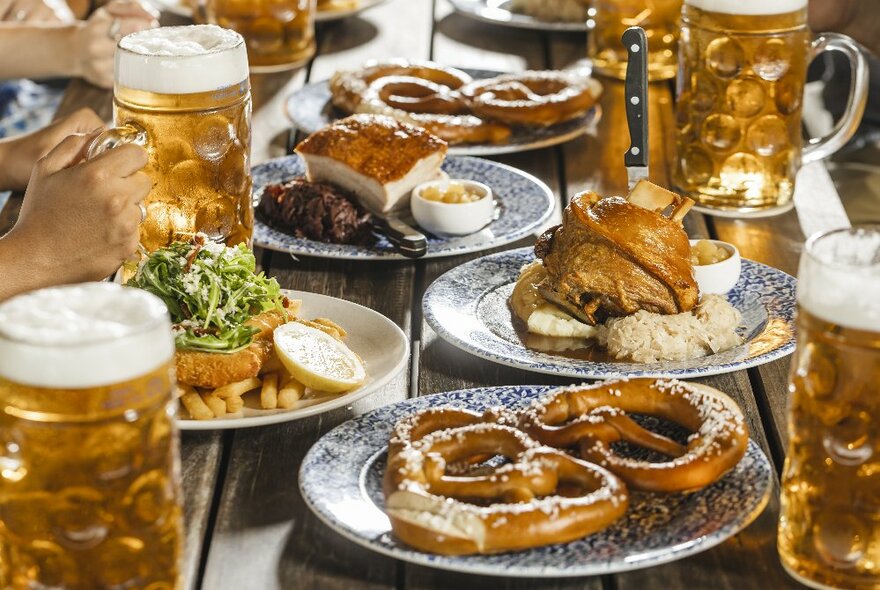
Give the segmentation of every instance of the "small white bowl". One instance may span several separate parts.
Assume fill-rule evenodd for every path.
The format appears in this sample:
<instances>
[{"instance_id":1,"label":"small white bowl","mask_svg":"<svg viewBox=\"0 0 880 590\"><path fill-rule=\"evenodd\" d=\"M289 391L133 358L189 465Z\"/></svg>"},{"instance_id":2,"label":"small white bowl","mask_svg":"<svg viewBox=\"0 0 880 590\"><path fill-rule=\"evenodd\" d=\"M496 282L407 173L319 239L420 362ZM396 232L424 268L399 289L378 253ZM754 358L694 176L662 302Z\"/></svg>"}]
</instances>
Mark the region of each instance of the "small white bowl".
<instances>
[{"instance_id":1,"label":"small white bowl","mask_svg":"<svg viewBox=\"0 0 880 590\"><path fill-rule=\"evenodd\" d=\"M734 288L739 279L741 271L741 257L737 248L732 244L718 240L706 240L729 251L732 255L724 261L707 265L694 265L694 274L701 294L725 294ZM691 247L703 240L690 240Z\"/></svg>"},{"instance_id":2,"label":"small white bowl","mask_svg":"<svg viewBox=\"0 0 880 590\"><path fill-rule=\"evenodd\" d=\"M492 190L489 186L476 181L457 179L429 181L418 186L413 190L410 204L413 217L419 226L432 234L461 236L471 234L480 230L492 221L495 213L495 204ZM444 188L452 182L457 182L474 192L481 193L482 197L475 202L456 204L429 200L422 197L422 192L429 187L436 186Z\"/></svg>"}]
</instances>

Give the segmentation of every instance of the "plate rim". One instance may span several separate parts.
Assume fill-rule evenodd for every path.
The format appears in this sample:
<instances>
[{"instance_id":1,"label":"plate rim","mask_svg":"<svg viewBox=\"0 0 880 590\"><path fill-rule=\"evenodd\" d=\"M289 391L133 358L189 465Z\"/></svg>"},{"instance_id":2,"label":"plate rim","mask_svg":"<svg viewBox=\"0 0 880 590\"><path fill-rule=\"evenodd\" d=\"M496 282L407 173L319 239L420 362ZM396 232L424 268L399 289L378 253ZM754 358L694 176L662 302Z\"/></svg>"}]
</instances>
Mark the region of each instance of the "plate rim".
<instances>
[{"instance_id":1,"label":"plate rim","mask_svg":"<svg viewBox=\"0 0 880 590\"><path fill-rule=\"evenodd\" d=\"M583 24L564 22L543 21L531 16L507 11L513 18L506 20L494 19L476 10L468 10L472 5L485 5L485 0L450 0L450 3L457 14L486 23L520 29L556 33L589 33L590 29L586 23L586 18Z\"/></svg>"},{"instance_id":2,"label":"plate rim","mask_svg":"<svg viewBox=\"0 0 880 590\"><path fill-rule=\"evenodd\" d=\"M500 571L495 567L477 564L459 565L453 562L436 562L431 560L435 555L414 549L396 551L356 534L323 512L303 486L307 460L323 441L349 424L380 411L389 411L392 407L409 404L417 400L452 395L474 395L495 390L509 390L515 388L525 388L539 391L538 396L561 386L555 385L541 385L513 384L460 389L424 395L395 402L350 419L338 425L319 438L307 452L297 472L297 486L304 502L318 519L333 532L354 543L369 550L400 561L440 570L497 577L524 578L544 577L577 578L628 572L658 566L696 555L717 546L738 534L753 523L765 510L773 493L778 486L771 461L758 442L750 436L748 446L757 451L767 467L767 484L763 494L749 513L742 516L737 524L732 526L730 532L723 535L704 536L685 542L672 545L664 555L635 562L624 562L615 567L608 563L592 568L517 568ZM387 444L376 452L369 449L371 457L387 448ZM691 384L703 387L712 387L695 383Z\"/></svg>"},{"instance_id":3,"label":"plate rim","mask_svg":"<svg viewBox=\"0 0 880 590\"><path fill-rule=\"evenodd\" d=\"M282 289L283 294L292 298L298 298L304 295L319 299L341 301L348 305L354 306L383 321L397 333L398 342L403 344L404 353L396 362L393 368L382 377L368 383L362 388L318 404L297 410L291 410L256 416L206 420L198 420L174 418L179 431L206 431L239 429L265 426L293 421L325 413L353 403L377 392L400 374L409 361L411 353L411 343L408 337L396 323L383 314L365 306L348 300L319 293L287 289Z\"/></svg>"},{"instance_id":4,"label":"plate rim","mask_svg":"<svg viewBox=\"0 0 880 590\"><path fill-rule=\"evenodd\" d=\"M794 331L790 340L781 346L748 359L709 366L701 369L694 367L664 371L636 370L625 370L612 372L600 371L589 367L596 364L589 361L582 361L582 369L574 370L564 366L551 366L537 361L521 362L508 359L503 356L478 348L465 341L441 324L433 310L429 308L429 300L439 282L450 273L469 265L475 265L486 258L493 257L498 258L519 254L531 249L530 246L487 255L464 263L443 273L434 280L425 291L422 300L422 314L425 321L440 338L459 349L476 357L506 366L536 373L576 379L607 379L633 377L646 378L668 378L687 379L725 374L760 366L788 356L794 353L796 344L796 335ZM774 267L744 258L744 261L783 275L796 283L796 278ZM629 363L627 364L646 365L648 363Z\"/></svg>"},{"instance_id":5,"label":"plate rim","mask_svg":"<svg viewBox=\"0 0 880 590\"><path fill-rule=\"evenodd\" d=\"M448 156L457 156L485 157L521 153L562 145L589 133L597 125L604 115L599 100L583 115L583 124L570 131L530 142L518 144L484 144L449 146L448 151ZM295 115L295 110L290 106L301 93L311 92L328 87L330 78L307 83L291 93L285 100L283 106L284 113L293 128L307 134L312 134L319 130L303 124L302 119ZM476 71L484 72L493 76L507 75L511 73L498 70L467 67L456 67L468 73Z\"/></svg>"},{"instance_id":6,"label":"plate rim","mask_svg":"<svg viewBox=\"0 0 880 590\"><path fill-rule=\"evenodd\" d=\"M254 238L254 245L269 250L295 256L354 261L375 261L388 262L411 261L442 258L465 255L506 246L531 234L551 217L556 207L556 195L546 183L534 175L507 164L470 156L460 156L452 155L445 160L477 160L481 163L508 171L534 183L541 191L544 196L547 207L541 217L506 237L482 244L478 244L451 251L432 252L429 248L426 254L418 259L412 259L395 252L384 253L372 251L365 248L358 254L322 252L318 253L290 248L283 248ZM254 168L299 157L296 153L271 159L254 166ZM255 231L258 224L275 230L255 216L254 225ZM313 240L306 241L327 246L333 245ZM255 188L251 198L256 201L256 192Z\"/></svg>"}]
</instances>

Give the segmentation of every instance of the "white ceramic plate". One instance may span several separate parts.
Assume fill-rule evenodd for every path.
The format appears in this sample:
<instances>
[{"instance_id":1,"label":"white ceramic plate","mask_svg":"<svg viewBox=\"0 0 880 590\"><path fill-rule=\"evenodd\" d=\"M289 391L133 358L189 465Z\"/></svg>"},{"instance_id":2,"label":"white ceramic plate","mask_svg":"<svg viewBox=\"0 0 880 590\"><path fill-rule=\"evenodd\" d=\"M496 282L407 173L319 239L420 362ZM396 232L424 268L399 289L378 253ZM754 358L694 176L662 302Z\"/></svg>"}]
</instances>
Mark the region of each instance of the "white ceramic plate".
<instances>
[{"instance_id":1,"label":"white ceramic plate","mask_svg":"<svg viewBox=\"0 0 880 590\"><path fill-rule=\"evenodd\" d=\"M351 302L319 294L295 291L284 291L289 298L302 300L301 316L307 319L323 317L337 321L349 332L345 343L364 360L368 376L367 382L359 388L344 394L302 400L297 408L286 410L264 410L259 408L259 396L249 392L245 397L245 407L242 413L226 417L202 421L187 419L185 410L180 408L177 423L181 430L215 430L254 427L291 421L323 413L350 404L379 390L395 377L405 366L409 357L409 342L402 330L393 322L378 312Z\"/></svg>"},{"instance_id":2,"label":"white ceramic plate","mask_svg":"<svg viewBox=\"0 0 880 590\"><path fill-rule=\"evenodd\" d=\"M589 31L585 18L583 22L558 22L541 20L528 15L510 11L510 0L450 0L455 11L465 16L493 24L532 30L555 32L585 32Z\"/></svg>"}]
</instances>

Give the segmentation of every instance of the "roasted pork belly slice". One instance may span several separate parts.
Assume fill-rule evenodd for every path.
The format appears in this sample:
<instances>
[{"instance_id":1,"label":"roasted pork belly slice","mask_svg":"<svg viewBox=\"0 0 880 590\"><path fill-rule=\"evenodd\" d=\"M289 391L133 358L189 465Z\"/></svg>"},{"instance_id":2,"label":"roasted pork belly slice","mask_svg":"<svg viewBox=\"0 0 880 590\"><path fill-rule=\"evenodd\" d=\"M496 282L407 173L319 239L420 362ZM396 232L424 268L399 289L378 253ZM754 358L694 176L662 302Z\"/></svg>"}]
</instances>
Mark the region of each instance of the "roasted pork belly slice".
<instances>
[{"instance_id":1,"label":"roasted pork belly slice","mask_svg":"<svg viewBox=\"0 0 880 590\"><path fill-rule=\"evenodd\" d=\"M385 116L369 115L355 115L339 121L313 134L299 145L296 151L304 159L308 179L315 182L330 183L354 194L365 207L374 213L383 214L408 206L410 193L418 184L438 177L447 151L446 143L426 131Z\"/></svg>"}]
</instances>

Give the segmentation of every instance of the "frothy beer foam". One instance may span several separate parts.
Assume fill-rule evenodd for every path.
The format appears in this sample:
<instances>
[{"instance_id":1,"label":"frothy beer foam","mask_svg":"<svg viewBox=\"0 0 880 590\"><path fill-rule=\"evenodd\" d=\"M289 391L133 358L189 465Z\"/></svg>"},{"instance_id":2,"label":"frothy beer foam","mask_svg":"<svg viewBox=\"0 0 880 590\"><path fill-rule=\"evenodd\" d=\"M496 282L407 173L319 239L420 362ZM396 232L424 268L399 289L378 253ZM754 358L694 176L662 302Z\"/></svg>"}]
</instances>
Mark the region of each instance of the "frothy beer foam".
<instances>
[{"instance_id":1,"label":"frothy beer foam","mask_svg":"<svg viewBox=\"0 0 880 590\"><path fill-rule=\"evenodd\" d=\"M813 239L808 243L807 251L802 257L799 270L798 303L813 315L825 321L849 328L880 333L880 231L855 229L836 232Z\"/></svg>"},{"instance_id":2,"label":"frothy beer foam","mask_svg":"<svg viewBox=\"0 0 880 590\"><path fill-rule=\"evenodd\" d=\"M189 94L213 91L239 84L248 78L248 68L246 48L243 38L236 32L213 25L193 25L189 26L164 27L136 32L126 36L120 42L115 61L115 80L118 85L131 89L166 94Z\"/></svg>"},{"instance_id":3,"label":"frothy beer foam","mask_svg":"<svg viewBox=\"0 0 880 590\"><path fill-rule=\"evenodd\" d=\"M720 13L740 15L771 15L791 13L807 8L808 0L684 0L686 4L702 10Z\"/></svg>"},{"instance_id":4,"label":"frothy beer foam","mask_svg":"<svg viewBox=\"0 0 880 590\"><path fill-rule=\"evenodd\" d=\"M0 305L0 376L16 383L47 388L81 388L115 384L147 374L173 357L174 346L167 309L158 298L144 291L109 283L86 283L36 291L15 297Z\"/></svg>"}]
</instances>

